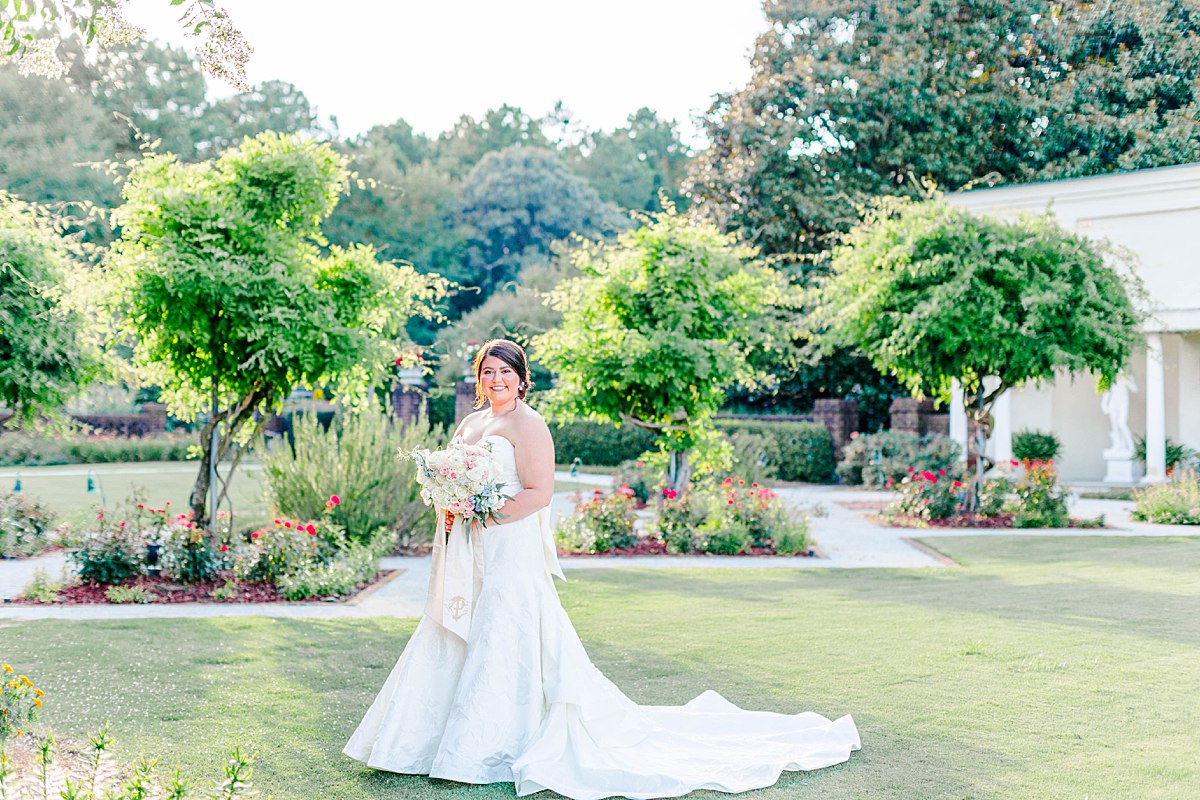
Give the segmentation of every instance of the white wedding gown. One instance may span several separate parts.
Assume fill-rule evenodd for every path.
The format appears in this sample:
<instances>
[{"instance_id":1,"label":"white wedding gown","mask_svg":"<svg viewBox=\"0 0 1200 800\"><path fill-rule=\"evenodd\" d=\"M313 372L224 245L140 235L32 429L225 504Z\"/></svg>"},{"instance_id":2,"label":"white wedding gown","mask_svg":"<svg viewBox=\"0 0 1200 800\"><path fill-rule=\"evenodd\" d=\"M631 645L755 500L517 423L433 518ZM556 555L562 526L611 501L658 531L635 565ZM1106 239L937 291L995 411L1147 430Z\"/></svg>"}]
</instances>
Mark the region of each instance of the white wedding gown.
<instances>
[{"instance_id":1,"label":"white wedding gown","mask_svg":"<svg viewBox=\"0 0 1200 800\"><path fill-rule=\"evenodd\" d=\"M375 769L474 783L512 782L521 797L547 788L573 799L676 797L703 788L735 793L772 785L784 770L812 770L843 762L861 745L851 716L831 721L813 712L794 715L742 710L709 690L682 707L638 706L593 666L558 598L552 576L558 572L547 509L534 516L471 533L469 546L457 525L446 543L436 544L429 607L386 682L343 752ZM521 491L511 442L493 434L493 450L504 467L509 496Z\"/></svg>"}]
</instances>

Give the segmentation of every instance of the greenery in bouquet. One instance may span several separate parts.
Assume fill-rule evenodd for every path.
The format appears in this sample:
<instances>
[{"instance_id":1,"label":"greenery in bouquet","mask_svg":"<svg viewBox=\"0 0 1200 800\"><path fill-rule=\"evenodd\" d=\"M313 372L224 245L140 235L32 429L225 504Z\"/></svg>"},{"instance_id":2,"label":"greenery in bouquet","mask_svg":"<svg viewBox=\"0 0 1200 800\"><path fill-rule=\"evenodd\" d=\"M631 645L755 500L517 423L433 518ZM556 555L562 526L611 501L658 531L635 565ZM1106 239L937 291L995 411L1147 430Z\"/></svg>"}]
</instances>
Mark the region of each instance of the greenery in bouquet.
<instances>
[{"instance_id":1,"label":"greenery in bouquet","mask_svg":"<svg viewBox=\"0 0 1200 800\"><path fill-rule=\"evenodd\" d=\"M1135 490L1133 495L1135 506L1131 516L1135 520L1160 524L1200 525L1200 474L1191 469L1184 469L1174 473L1169 481Z\"/></svg>"},{"instance_id":2,"label":"greenery in bouquet","mask_svg":"<svg viewBox=\"0 0 1200 800\"><path fill-rule=\"evenodd\" d=\"M25 495L14 493L0 495L0 556L34 556L57 543L53 529L54 517L45 507Z\"/></svg>"}]
</instances>

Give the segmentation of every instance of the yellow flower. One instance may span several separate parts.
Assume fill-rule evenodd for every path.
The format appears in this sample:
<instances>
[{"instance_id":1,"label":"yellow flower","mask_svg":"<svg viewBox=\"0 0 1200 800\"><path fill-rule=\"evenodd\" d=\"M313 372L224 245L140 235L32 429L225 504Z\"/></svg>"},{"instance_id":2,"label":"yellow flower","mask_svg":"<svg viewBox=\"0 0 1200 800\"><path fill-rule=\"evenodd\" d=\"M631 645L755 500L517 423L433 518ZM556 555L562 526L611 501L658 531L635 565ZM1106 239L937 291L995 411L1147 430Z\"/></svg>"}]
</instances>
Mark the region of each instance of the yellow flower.
<instances>
[{"instance_id":1,"label":"yellow flower","mask_svg":"<svg viewBox=\"0 0 1200 800\"><path fill-rule=\"evenodd\" d=\"M4 671L10 672L14 672L15 671L13 667L9 664L6 663L2 665Z\"/></svg>"},{"instance_id":2,"label":"yellow flower","mask_svg":"<svg viewBox=\"0 0 1200 800\"><path fill-rule=\"evenodd\" d=\"M26 685L31 687L35 685L33 681L25 675L21 674L18 675L18 679L26 684Z\"/></svg>"},{"instance_id":3,"label":"yellow flower","mask_svg":"<svg viewBox=\"0 0 1200 800\"><path fill-rule=\"evenodd\" d=\"M39 689L35 689L35 694L39 697L45 698L45 694L43 690Z\"/></svg>"},{"instance_id":4,"label":"yellow flower","mask_svg":"<svg viewBox=\"0 0 1200 800\"><path fill-rule=\"evenodd\" d=\"M34 701L35 705L39 708L41 708L43 704L42 703L41 699L39 699L35 698Z\"/></svg>"}]
</instances>

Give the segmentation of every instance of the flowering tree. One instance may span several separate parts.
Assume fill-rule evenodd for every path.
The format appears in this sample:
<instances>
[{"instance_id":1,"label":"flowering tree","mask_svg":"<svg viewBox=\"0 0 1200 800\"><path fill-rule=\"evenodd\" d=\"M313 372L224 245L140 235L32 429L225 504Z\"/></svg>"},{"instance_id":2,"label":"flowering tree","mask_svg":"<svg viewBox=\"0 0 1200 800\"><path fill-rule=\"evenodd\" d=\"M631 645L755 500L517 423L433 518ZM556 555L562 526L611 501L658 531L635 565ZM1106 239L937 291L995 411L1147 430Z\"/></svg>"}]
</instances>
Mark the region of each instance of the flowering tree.
<instances>
[{"instance_id":1,"label":"flowering tree","mask_svg":"<svg viewBox=\"0 0 1200 800\"><path fill-rule=\"evenodd\" d=\"M924 201L890 198L880 200L832 253L832 274L822 288L820 322L826 326L824 345L857 347L882 371L890 372L916 396L929 395L947 402L955 380L962 385L969 415L978 428L976 490L985 467L984 445L992 430L992 405L1005 390L1052 377L1059 371L1094 373L1104 390L1127 363L1135 342L1138 317L1124 278L1105 260L1103 246L1061 229L1049 215L1008 222L953 209L936 197ZM986 377L998 379L993 387L985 388Z\"/></svg>"},{"instance_id":2,"label":"flowering tree","mask_svg":"<svg viewBox=\"0 0 1200 800\"><path fill-rule=\"evenodd\" d=\"M754 259L754 250L737 244L710 225L689 222L671 210L652 216L646 226L621 234L614 245L583 247L575 256L581 276L566 281L550 295L549 303L563 315L561 324L536 338L531 345L538 358L554 372L557 383L546 399L550 413L636 425L657 432L661 449L671 454L671 482L678 491L689 478L688 451L711 428L710 421L731 386L764 386L768 380L766 364L786 361L796 327L797 296L784 275Z\"/></svg>"},{"instance_id":3,"label":"flowering tree","mask_svg":"<svg viewBox=\"0 0 1200 800\"><path fill-rule=\"evenodd\" d=\"M95 377L100 367L99 351L89 337L86 317L65 302L64 291L73 268L70 247L50 220L32 207L0 191L0 401L21 418L54 411Z\"/></svg>"},{"instance_id":4,"label":"flowering tree","mask_svg":"<svg viewBox=\"0 0 1200 800\"><path fill-rule=\"evenodd\" d=\"M113 215L123 234L108 251L108 307L133 346L133 363L144 381L162 386L172 412L186 418L210 411L199 435L203 461L190 501L197 524L206 524L210 458L223 458L238 437L247 438L247 423L279 404L296 384L331 384L346 397L362 396L373 380L384 376L397 356L405 322L442 294L446 283L417 273L410 267L378 261L370 247L322 248L321 222L328 216L347 180L345 161L331 147L275 134L262 134L212 161L180 165L173 156L153 156L136 164L123 190L124 203Z\"/></svg>"}]
</instances>

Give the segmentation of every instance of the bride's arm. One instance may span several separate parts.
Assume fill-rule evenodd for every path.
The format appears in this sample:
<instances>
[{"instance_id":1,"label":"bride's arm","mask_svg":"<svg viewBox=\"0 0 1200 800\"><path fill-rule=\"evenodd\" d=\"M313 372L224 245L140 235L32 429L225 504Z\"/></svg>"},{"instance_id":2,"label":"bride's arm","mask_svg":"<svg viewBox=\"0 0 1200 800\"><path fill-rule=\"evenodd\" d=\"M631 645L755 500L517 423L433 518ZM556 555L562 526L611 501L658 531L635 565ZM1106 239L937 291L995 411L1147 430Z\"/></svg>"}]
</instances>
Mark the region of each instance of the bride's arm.
<instances>
[{"instance_id":1,"label":"bride's arm","mask_svg":"<svg viewBox=\"0 0 1200 800\"><path fill-rule=\"evenodd\" d=\"M554 490L554 444L550 433L545 423L538 419L521 427L519 439L520 445L515 448L516 463L523 490L503 505L500 510L502 517L499 522L508 523L530 516L550 504Z\"/></svg>"}]
</instances>

